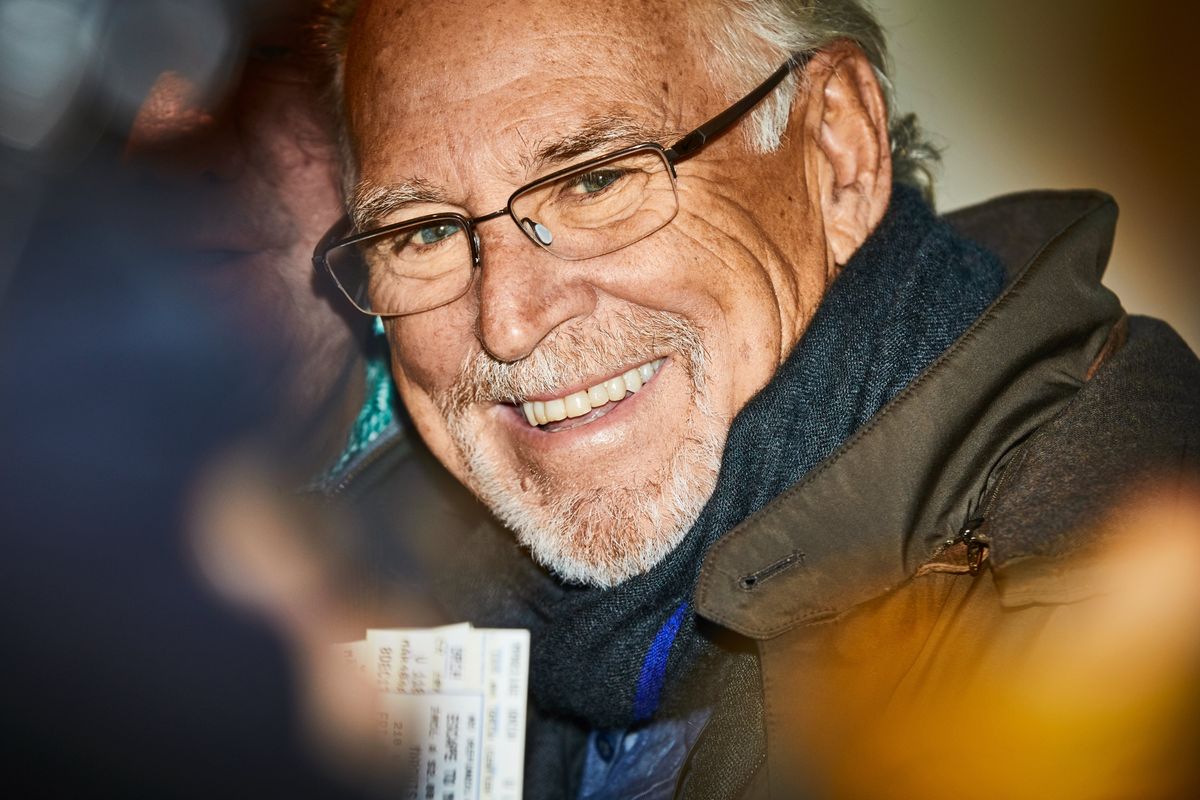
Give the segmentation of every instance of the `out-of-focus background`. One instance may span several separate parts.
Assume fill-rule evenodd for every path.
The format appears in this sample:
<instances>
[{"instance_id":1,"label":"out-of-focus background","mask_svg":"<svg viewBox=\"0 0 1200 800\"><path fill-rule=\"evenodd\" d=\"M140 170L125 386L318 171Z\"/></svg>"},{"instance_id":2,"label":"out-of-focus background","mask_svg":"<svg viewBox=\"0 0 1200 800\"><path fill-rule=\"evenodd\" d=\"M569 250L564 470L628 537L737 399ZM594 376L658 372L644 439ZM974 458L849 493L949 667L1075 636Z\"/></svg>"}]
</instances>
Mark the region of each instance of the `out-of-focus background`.
<instances>
[{"instance_id":1,"label":"out-of-focus background","mask_svg":"<svg viewBox=\"0 0 1200 800\"><path fill-rule=\"evenodd\" d=\"M1033 188L1098 188L1115 196L1121 210L1117 239L1105 282L1120 295L1128 311L1165 317L1196 350L1200 348L1200 88L1195 62L1200 28L1200 4L1185 2L1102 0L874 0L890 38L900 108L914 111L946 149L938 186L938 206L946 211L999 194Z\"/></svg>"}]
</instances>

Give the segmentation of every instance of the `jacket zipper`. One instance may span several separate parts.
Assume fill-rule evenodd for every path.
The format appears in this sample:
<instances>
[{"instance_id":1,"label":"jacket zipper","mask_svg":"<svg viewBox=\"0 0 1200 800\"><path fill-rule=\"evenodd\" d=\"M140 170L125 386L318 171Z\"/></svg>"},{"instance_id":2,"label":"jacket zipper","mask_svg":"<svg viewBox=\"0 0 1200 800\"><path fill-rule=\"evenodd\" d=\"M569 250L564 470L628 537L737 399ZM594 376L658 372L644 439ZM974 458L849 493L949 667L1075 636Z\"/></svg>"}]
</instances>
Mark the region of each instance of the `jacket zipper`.
<instances>
[{"instance_id":1,"label":"jacket zipper","mask_svg":"<svg viewBox=\"0 0 1200 800\"><path fill-rule=\"evenodd\" d=\"M947 547L959 542L965 543L967 550L967 563L969 574L977 575L990 547L989 520L994 503L1012 474L1016 472L1024 458L1027 446L1034 437L1030 436L1020 445L1005 465L1001 474L992 488L984 495L979 506L980 512L973 515L962 525L954 539L947 542Z\"/></svg>"},{"instance_id":2,"label":"jacket zipper","mask_svg":"<svg viewBox=\"0 0 1200 800\"><path fill-rule=\"evenodd\" d=\"M972 576L977 574L991 542L988 530L988 520L995 501L1012 474L1018 471L1029 444L1041 434L1041 429L1035 431L1021 444L1005 466L995 486L986 494L981 503L982 513L968 519L959 531L955 539L947 543L947 547L960 540L966 544L968 568ZM1088 369L1084 382L1090 381L1098 369L1116 352L1122 347L1128 334L1128 314L1123 313L1121 317L1112 327L1106 340L1093 363Z\"/></svg>"}]
</instances>

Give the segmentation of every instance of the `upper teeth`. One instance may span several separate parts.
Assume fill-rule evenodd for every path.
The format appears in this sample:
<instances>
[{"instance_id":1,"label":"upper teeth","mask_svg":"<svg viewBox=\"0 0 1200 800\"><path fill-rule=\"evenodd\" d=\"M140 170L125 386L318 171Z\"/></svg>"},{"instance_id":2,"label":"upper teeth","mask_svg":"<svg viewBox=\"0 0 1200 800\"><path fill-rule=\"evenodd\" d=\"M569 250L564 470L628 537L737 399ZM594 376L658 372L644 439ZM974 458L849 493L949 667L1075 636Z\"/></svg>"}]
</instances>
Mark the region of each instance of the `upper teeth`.
<instances>
[{"instance_id":1,"label":"upper teeth","mask_svg":"<svg viewBox=\"0 0 1200 800\"><path fill-rule=\"evenodd\" d=\"M629 370L623 374L581 391L563 397L545 401L526 401L521 405L525 416L531 427L585 415L595 408L624 399L627 393L636 393L659 369L665 359L658 359Z\"/></svg>"}]
</instances>

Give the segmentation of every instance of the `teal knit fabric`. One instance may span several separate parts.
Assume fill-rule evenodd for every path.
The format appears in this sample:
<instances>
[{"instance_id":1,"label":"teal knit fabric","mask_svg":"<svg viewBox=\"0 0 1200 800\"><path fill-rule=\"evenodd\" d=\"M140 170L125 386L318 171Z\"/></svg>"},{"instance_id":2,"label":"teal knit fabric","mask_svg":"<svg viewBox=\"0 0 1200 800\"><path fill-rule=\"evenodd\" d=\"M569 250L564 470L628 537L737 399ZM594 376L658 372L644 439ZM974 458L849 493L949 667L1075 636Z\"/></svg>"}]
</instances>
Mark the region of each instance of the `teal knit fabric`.
<instances>
[{"instance_id":1,"label":"teal knit fabric","mask_svg":"<svg viewBox=\"0 0 1200 800\"><path fill-rule=\"evenodd\" d=\"M377 441L397 423L397 409L400 403L391 378L388 352L381 322L376 318L375 340L371 344L366 360L364 402L350 430L346 444L340 456L323 477L322 482L334 480L361 455L373 447Z\"/></svg>"}]
</instances>

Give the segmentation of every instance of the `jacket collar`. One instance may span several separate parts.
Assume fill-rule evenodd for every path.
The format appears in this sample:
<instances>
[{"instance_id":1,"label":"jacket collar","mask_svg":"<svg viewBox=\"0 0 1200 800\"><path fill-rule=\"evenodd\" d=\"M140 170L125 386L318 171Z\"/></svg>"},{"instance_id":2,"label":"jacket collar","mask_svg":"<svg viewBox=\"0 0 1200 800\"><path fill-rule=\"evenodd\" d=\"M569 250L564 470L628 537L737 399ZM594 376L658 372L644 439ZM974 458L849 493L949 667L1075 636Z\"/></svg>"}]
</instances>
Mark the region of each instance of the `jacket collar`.
<instances>
[{"instance_id":1,"label":"jacket collar","mask_svg":"<svg viewBox=\"0 0 1200 800\"><path fill-rule=\"evenodd\" d=\"M1085 381L1090 366L1123 312L1115 296L1098 283L1110 253L1117 211L1112 198L1098 192L1039 192L1003 197L946 217L965 235L988 247L1002 259L1009 277L1005 290L956 343L831 456L778 498L718 541L707 553L694 599L699 614L746 636L768 639L802 623L828 619L884 593L908 579L972 518L1016 447L1061 409Z\"/></svg>"}]
</instances>

